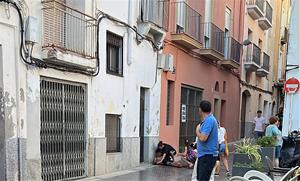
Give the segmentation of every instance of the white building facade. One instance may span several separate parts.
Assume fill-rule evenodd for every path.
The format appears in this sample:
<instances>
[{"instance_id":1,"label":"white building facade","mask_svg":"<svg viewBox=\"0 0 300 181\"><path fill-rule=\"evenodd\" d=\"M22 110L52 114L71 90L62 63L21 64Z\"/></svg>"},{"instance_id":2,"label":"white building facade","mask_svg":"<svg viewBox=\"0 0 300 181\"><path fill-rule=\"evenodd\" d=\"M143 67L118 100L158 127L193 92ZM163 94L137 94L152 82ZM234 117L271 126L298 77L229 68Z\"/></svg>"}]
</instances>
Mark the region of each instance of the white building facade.
<instances>
[{"instance_id":1,"label":"white building facade","mask_svg":"<svg viewBox=\"0 0 300 181\"><path fill-rule=\"evenodd\" d=\"M291 3L291 16L290 21L289 42L286 67L286 80L293 77L299 80L300 79L299 64L299 47L300 49L299 43L299 39L300 37L298 33L300 27L299 18L300 2L296 0L292 0ZM300 114L299 109L298 111L300 100L300 96L299 91L294 94L285 93L284 110L283 123L283 127L282 132L283 136L287 136L289 133L295 130L299 131L300 127L300 121L299 123Z\"/></svg>"},{"instance_id":2,"label":"white building facade","mask_svg":"<svg viewBox=\"0 0 300 181\"><path fill-rule=\"evenodd\" d=\"M157 69L159 52L165 35L164 16L165 6L158 1L138 0L134 1L128 0L81 0L75 1L61 0L39 1L28 0L16 1L0 1L0 96L1 101L0 132L0 174L1 180L53 180L94 176L137 166L142 162L152 161L155 148L159 140L160 90L160 77L161 69ZM17 9L19 9L25 25L25 34L21 33L20 19ZM25 37L21 47L21 36ZM20 47L24 58L22 62Z\"/></svg>"}]
</instances>

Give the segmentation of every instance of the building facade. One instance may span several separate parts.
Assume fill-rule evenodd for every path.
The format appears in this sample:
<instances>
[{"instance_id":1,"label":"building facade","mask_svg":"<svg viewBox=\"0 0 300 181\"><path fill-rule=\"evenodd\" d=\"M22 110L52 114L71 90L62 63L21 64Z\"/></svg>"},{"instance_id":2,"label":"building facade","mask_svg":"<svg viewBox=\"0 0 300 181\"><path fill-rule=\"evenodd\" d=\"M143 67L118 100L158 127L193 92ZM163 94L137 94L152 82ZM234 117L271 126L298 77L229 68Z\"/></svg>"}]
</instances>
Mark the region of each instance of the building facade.
<instances>
[{"instance_id":1,"label":"building facade","mask_svg":"<svg viewBox=\"0 0 300 181\"><path fill-rule=\"evenodd\" d=\"M262 111L264 117L267 119L271 116L276 114L280 105L282 105L282 99L281 94L282 86L281 82L282 70L283 61L286 54L286 45L284 37L281 42L281 32L286 26L282 25L282 11L288 11L289 7L287 1L259 0L248 0L245 9L244 39L243 58L243 65L241 73L241 115L240 137L252 137L253 120L256 115L258 110ZM288 18L287 13L284 18Z\"/></svg>"},{"instance_id":2,"label":"building facade","mask_svg":"<svg viewBox=\"0 0 300 181\"><path fill-rule=\"evenodd\" d=\"M99 175L114 171L131 168L137 166L142 162L152 161L154 148L159 140L160 98L160 80L161 69L157 70L157 59L165 34L164 22L162 18L166 7L158 1L108 1L104 0L80 1L55 0L45 1L25 1L0 1L0 73L1 103L0 172L1 180L54 180Z\"/></svg>"},{"instance_id":3,"label":"building facade","mask_svg":"<svg viewBox=\"0 0 300 181\"><path fill-rule=\"evenodd\" d=\"M290 20L288 44L288 51L285 71L286 75L286 80L290 78L295 78L299 80L300 79L299 68L299 49L300 47L299 42L300 38L298 33L300 26L299 22L299 18L300 2L296 0L291 0ZM298 110L300 97L299 91L294 94L286 93L285 92L284 107L283 123L282 134L287 137L290 132L300 129L299 119L300 115Z\"/></svg>"},{"instance_id":4,"label":"building facade","mask_svg":"<svg viewBox=\"0 0 300 181\"><path fill-rule=\"evenodd\" d=\"M230 141L238 138L239 120L239 96L235 96L240 93L239 80L240 61L242 45L241 44L243 32L243 17L244 1L197 0L177 1L170 1L169 20L169 30L166 36L165 43L164 54L168 55L172 55L174 62L174 72L162 72L161 93L160 136L161 140L170 144L181 151L184 147L184 142L186 138L191 142L195 140L195 131L196 125L200 122L198 113L200 100L209 100L212 104L214 114L216 117L227 130Z\"/></svg>"}]
</instances>

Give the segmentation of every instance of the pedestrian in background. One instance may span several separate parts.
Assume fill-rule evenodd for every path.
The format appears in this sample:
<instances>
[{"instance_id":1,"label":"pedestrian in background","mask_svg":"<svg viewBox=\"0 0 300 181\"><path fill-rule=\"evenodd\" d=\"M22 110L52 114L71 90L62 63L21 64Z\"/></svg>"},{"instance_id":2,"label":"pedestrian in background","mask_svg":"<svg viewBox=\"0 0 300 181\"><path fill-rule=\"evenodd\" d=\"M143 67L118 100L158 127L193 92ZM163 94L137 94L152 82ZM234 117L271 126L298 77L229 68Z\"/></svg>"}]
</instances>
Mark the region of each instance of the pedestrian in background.
<instances>
[{"instance_id":1,"label":"pedestrian in background","mask_svg":"<svg viewBox=\"0 0 300 181\"><path fill-rule=\"evenodd\" d=\"M275 116L271 116L269 120L270 125L266 128L266 132L265 136L269 136L274 138L276 143L275 144L275 162L274 166L277 167L279 167L279 159L281 155L280 153L281 153L282 144L283 142L281 132L278 127L279 127L279 123L280 125L278 118Z\"/></svg>"},{"instance_id":2,"label":"pedestrian in background","mask_svg":"<svg viewBox=\"0 0 300 181\"><path fill-rule=\"evenodd\" d=\"M218 156L218 128L217 121L211 112L211 103L208 101L201 101L200 103L200 107L199 112L201 120L201 124L197 126L196 131L197 139L198 137L197 144L197 155L198 159L197 164L197 180L200 181L209 181Z\"/></svg>"},{"instance_id":3,"label":"pedestrian in background","mask_svg":"<svg viewBox=\"0 0 300 181\"><path fill-rule=\"evenodd\" d=\"M254 124L253 123L254 127L254 134L256 139L260 137L263 137L264 136L264 132L266 124L267 124L266 120L262 115L262 111L260 110L257 111L257 116L255 117L253 122Z\"/></svg>"},{"instance_id":4,"label":"pedestrian in background","mask_svg":"<svg viewBox=\"0 0 300 181\"><path fill-rule=\"evenodd\" d=\"M219 155L218 159L216 163L216 168L215 175L219 175L221 166L221 161L222 161L226 170L226 176L229 177L230 177L230 175L228 163L228 149L226 152L227 142L227 133L225 128L221 126L219 120L218 123L218 135L219 151Z\"/></svg>"},{"instance_id":5,"label":"pedestrian in background","mask_svg":"<svg viewBox=\"0 0 300 181\"><path fill-rule=\"evenodd\" d=\"M280 107L278 113L276 115L279 119L279 127L278 127L280 131L282 131L283 119L283 107Z\"/></svg>"}]
</instances>

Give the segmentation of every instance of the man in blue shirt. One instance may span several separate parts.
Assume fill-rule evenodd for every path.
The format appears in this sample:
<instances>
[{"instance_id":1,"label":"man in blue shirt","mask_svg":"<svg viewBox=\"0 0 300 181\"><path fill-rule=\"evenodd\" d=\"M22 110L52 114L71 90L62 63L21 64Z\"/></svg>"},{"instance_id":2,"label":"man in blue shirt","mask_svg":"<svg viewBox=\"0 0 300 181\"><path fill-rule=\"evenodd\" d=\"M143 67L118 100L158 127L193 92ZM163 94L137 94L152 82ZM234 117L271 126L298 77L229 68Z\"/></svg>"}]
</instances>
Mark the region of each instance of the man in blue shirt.
<instances>
[{"instance_id":1,"label":"man in blue shirt","mask_svg":"<svg viewBox=\"0 0 300 181\"><path fill-rule=\"evenodd\" d=\"M217 121L211 112L211 103L208 101L201 101L200 104L200 108L199 112L202 123L198 125L196 129L197 138L197 150L198 154L197 173L197 180L202 181L209 181L211 174L216 162L218 155L218 126Z\"/></svg>"}]
</instances>

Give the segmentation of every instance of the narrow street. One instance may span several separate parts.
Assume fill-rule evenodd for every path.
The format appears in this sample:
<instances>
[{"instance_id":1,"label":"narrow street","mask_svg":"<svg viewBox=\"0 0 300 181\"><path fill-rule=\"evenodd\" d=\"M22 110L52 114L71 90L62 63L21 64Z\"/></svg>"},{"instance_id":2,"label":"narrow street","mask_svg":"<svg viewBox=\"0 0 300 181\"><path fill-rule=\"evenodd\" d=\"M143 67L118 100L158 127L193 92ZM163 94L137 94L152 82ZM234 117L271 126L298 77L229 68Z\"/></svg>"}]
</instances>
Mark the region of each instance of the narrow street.
<instances>
[{"instance_id":1,"label":"narrow street","mask_svg":"<svg viewBox=\"0 0 300 181\"><path fill-rule=\"evenodd\" d=\"M83 181L121 181L119 180L126 181L191 181L192 171L194 170L190 169L182 168L178 168L166 166L159 166L146 164L139 167L132 169L113 173L96 177L89 178L80 180ZM225 181L227 178L225 174L225 171L223 165L219 176L215 176L214 179L216 181ZM232 156L229 156L229 166L231 169L232 163Z\"/></svg>"},{"instance_id":2,"label":"narrow street","mask_svg":"<svg viewBox=\"0 0 300 181\"><path fill-rule=\"evenodd\" d=\"M219 166L215 162L217 158L223 160L220 174L213 177L215 181L228 180L230 176L244 176L261 174L265 181L275 180L269 169L275 167L288 168L297 178L300 149L300 70L300 47L299 24L300 0L0 0L0 181L55 181L59 180L106 181L190 181L193 169L189 169L199 160L198 173L199 180L209 180L211 170ZM229 167L226 159L229 155Z\"/></svg>"}]
</instances>

